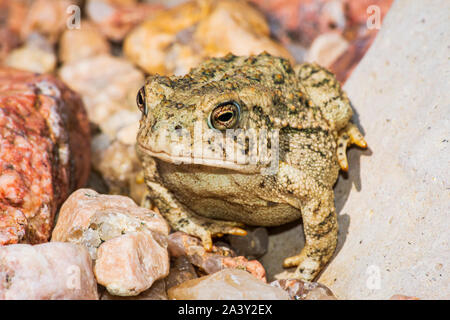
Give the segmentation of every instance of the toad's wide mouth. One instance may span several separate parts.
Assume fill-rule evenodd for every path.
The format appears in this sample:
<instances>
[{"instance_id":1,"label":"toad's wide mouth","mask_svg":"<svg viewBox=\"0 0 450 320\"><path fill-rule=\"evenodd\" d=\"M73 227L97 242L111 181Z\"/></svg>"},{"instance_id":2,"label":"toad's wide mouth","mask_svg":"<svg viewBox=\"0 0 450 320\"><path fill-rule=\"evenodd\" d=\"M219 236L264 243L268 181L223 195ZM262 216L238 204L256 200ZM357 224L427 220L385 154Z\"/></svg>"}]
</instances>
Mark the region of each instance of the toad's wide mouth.
<instances>
[{"instance_id":1,"label":"toad's wide mouth","mask_svg":"<svg viewBox=\"0 0 450 320\"><path fill-rule=\"evenodd\" d=\"M178 165L201 165L211 167L226 169L239 172L248 174L253 173L260 173L262 169L266 167L259 164L245 163L241 164L230 160L204 157L185 156L173 155L163 150L155 151L148 147L138 143L137 145L140 150L144 153L150 156L158 159L162 161Z\"/></svg>"}]
</instances>

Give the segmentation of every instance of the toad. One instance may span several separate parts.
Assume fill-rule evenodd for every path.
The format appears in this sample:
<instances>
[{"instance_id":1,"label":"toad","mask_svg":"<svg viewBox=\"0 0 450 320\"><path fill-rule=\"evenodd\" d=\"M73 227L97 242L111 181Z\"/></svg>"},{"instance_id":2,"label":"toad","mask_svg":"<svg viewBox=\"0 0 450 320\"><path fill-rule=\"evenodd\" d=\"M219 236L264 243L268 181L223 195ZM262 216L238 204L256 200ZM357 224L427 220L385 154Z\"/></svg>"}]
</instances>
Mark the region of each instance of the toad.
<instances>
[{"instance_id":1,"label":"toad","mask_svg":"<svg viewBox=\"0 0 450 320\"><path fill-rule=\"evenodd\" d=\"M336 248L338 227L333 188L340 170L348 171L346 148L352 144L365 148L366 142L357 127L351 122L352 110L349 100L332 73L316 64L304 63L293 67L288 60L263 53L255 56L237 56L230 54L220 58L210 58L184 76L150 76L137 95L137 104L142 113L137 139L137 151L144 168L144 174L149 193L149 198L174 229L199 237L207 249L212 248L212 237L226 234L245 235L244 225L255 226L277 226L302 218L306 243L300 253L284 260L283 267L297 267L296 278L312 281L330 259Z\"/></svg>"}]
</instances>

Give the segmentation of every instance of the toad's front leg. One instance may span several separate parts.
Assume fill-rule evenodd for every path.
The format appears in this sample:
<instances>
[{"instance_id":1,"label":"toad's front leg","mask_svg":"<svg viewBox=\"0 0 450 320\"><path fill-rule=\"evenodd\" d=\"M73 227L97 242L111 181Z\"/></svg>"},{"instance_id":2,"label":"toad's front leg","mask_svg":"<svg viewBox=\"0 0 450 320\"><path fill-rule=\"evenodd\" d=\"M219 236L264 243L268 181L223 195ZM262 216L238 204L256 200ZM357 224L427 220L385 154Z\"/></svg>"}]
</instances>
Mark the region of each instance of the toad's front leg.
<instances>
[{"instance_id":1,"label":"toad's front leg","mask_svg":"<svg viewBox=\"0 0 450 320\"><path fill-rule=\"evenodd\" d=\"M197 215L177 200L172 193L168 190L160 183L160 179L155 161L147 156L144 162L144 168L146 184L148 189L148 193L143 202L142 206L150 208L150 204L156 206L160 212L174 230L181 231L200 238L206 250L210 251L212 248L212 237L227 234L240 235L242 236L247 234L240 223L214 220L202 217Z\"/></svg>"},{"instance_id":2,"label":"toad's front leg","mask_svg":"<svg viewBox=\"0 0 450 320\"><path fill-rule=\"evenodd\" d=\"M312 281L330 260L336 248L338 231L337 216L335 211L333 190L327 190L322 193L320 197L309 200L302 208L302 213L303 225L306 243L300 254L284 259L283 267L288 267L299 266L294 273L285 272L280 274L277 278L298 278L308 281Z\"/></svg>"}]
</instances>

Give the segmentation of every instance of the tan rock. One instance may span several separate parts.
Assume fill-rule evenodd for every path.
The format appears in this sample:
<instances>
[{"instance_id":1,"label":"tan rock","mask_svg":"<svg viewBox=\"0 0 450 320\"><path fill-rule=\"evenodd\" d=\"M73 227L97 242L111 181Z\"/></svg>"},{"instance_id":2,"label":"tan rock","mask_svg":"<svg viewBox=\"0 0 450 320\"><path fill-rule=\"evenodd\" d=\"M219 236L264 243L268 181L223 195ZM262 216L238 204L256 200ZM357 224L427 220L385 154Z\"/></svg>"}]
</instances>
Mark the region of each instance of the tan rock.
<instances>
[{"instance_id":1,"label":"tan rock","mask_svg":"<svg viewBox=\"0 0 450 320\"><path fill-rule=\"evenodd\" d=\"M106 39L94 25L88 21L81 21L80 25L80 29L69 29L65 30L61 37L59 44L59 58L62 63L69 63L88 57L94 56L100 54L105 54L110 52L110 46Z\"/></svg>"},{"instance_id":2,"label":"tan rock","mask_svg":"<svg viewBox=\"0 0 450 320\"><path fill-rule=\"evenodd\" d=\"M101 54L96 56L73 62L62 66L59 71L59 75L71 88L80 93L85 103L88 114L90 120L96 124L113 139L120 129L138 121L140 117L140 112L136 106L136 93L144 82L144 75L129 62L127 60L106 54Z\"/></svg>"},{"instance_id":3,"label":"tan rock","mask_svg":"<svg viewBox=\"0 0 450 320\"><path fill-rule=\"evenodd\" d=\"M314 62L325 67L330 67L343 53L347 51L349 44L347 40L343 36L336 32L330 32L322 34L316 38L311 45L307 54L306 61L310 62Z\"/></svg>"},{"instance_id":4,"label":"tan rock","mask_svg":"<svg viewBox=\"0 0 450 320\"><path fill-rule=\"evenodd\" d=\"M257 279L246 271L234 269L226 269L207 276L187 281L179 285L168 290L168 295L170 299L183 300L289 300L289 294L283 290L269 285Z\"/></svg>"},{"instance_id":5,"label":"tan rock","mask_svg":"<svg viewBox=\"0 0 450 320\"><path fill-rule=\"evenodd\" d=\"M102 174L104 180L108 186L110 194L114 194L129 195L137 203L141 203L147 191L143 178L142 167L137 157L134 144L125 144L118 140L112 142L108 141L104 134L93 139L94 146L92 151L93 155L92 164L94 168Z\"/></svg>"},{"instance_id":6,"label":"tan rock","mask_svg":"<svg viewBox=\"0 0 450 320\"><path fill-rule=\"evenodd\" d=\"M137 206L134 201L127 197L115 195L102 195L90 189L79 189L71 195L61 207L58 219L52 234L52 241L65 241L83 244L88 248L92 258L96 259L96 251L102 242L129 232L152 231L166 237L169 231L169 227L166 221L157 213L147 209Z\"/></svg>"},{"instance_id":7,"label":"tan rock","mask_svg":"<svg viewBox=\"0 0 450 320\"><path fill-rule=\"evenodd\" d=\"M57 61L56 55L51 44L49 44L45 38L37 34L33 34L24 45L12 50L5 59L4 64L7 66L23 70L39 73L44 73L51 72L55 69Z\"/></svg>"},{"instance_id":8,"label":"tan rock","mask_svg":"<svg viewBox=\"0 0 450 320\"><path fill-rule=\"evenodd\" d=\"M163 74L173 73L179 75L185 74L205 58L209 56L222 56L230 52L242 55L257 54L264 51L293 60L293 58L285 48L271 39L269 28L263 16L255 9L243 1L227 0L209 0L188 2L159 13L156 17L143 23L133 30L126 38L124 44L124 53L135 63L147 72Z\"/></svg>"},{"instance_id":9,"label":"tan rock","mask_svg":"<svg viewBox=\"0 0 450 320\"><path fill-rule=\"evenodd\" d=\"M17 244L5 246L0 246L0 300L38 299L98 299L97 287L92 270L92 263L88 253L84 247L75 244L54 242L37 245Z\"/></svg>"},{"instance_id":10,"label":"tan rock","mask_svg":"<svg viewBox=\"0 0 450 320\"><path fill-rule=\"evenodd\" d=\"M86 11L91 20L95 22L103 33L110 39L116 41L121 41L132 28L141 22L155 14L158 11L164 7L160 4L156 4L138 3L137 1L121 0L89 0L86 5Z\"/></svg>"},{"instance_id":11,"label":"tan rock","mask_svg":"<svg viewBox=\"0 0 450 320\"><path fill-rule=\"evenodd\" d=\"M98 250L94 271L98 283L105 286L110 294L122 296L134 296L150 288L155 280L165 277L169 272L169 257L164 243L157 242L157 235L150 232L131 232L124 235L116 237L101 244Z\"/></svg>"}]
</instances>

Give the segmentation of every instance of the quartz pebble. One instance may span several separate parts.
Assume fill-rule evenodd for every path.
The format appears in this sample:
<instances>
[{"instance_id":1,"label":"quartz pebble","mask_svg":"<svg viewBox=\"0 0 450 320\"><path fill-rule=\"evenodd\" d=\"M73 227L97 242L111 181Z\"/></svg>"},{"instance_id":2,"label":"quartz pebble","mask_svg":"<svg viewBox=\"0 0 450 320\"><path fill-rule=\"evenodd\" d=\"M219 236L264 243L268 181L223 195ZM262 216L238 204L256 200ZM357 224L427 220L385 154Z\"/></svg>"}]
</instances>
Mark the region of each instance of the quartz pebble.
<instances>
[{"instance_id":1,"label":"quartz pebble","mask_svg":"<svg viewBox=\"0 0 450 320\"><path fill-rule=\"evenodd\" d=\"M169 272L169 259L165 243L156 237L158 236L150 232L131 232L114 238L101 244L98 250L94 270L95 275L98 283L106 287L110 294L121 296L135 296L151 287L155 280L166 277Z\"/></svg>"},{"instance_id":2,"label":"quartz pebble","mask_svg":"<svg viewBox=\"0 0 450 320\"><path fill-rule=\"evenodd\" d=\"M235 269L224 269L213 274L199 278L187 281L179 285L168 290L168 295L170 299L183 300L289 300L289 294L283 290L269 285L257 279L246 271Z\"/></svg>"},{"instance_id":3,"label":"quartz pebble","mask_svg":"<svg viewBox=\"0 0 450 320\"><path fill-rule=\"evenodd\" d=\"M135 296L151 287L154 281L166 276L169 271L169 258L167 250L167 236L169 229L167 222L157 213L138 206L130 198L116 195L102 195L90 189L79 189L70 196L61 208L57 223L52 235L52 241L65 241L82 244L88 248L91 258L95 260L94 273L99 284L104 285L110 294L124 296Z\"/></svg>"},{"instance_id":4,"label":"quartz pebble","mask_svg":"<svg viewBox=\"0 0 450 320\"><path fill-rule=\"evenodd\" d=\"M92 262L86 249L81 246L69 243L52 242L38 245L17 244L5 246L0 246L0 300L47 299L98 299L97 287L92 270Z\"/></svg>"},{"instance_id":5,"label":"quartz pebble","mask_svg":"<svg viewBox=\"0 0 450 320\"><path fill-rule=\"evenodd\" d=\"M282 280L277 280L270 283L270 285L280 288L284 290L289 294L292 299L297 300L337 300L331 290L325 286L319 283L313 282L306 282L301 280L295 279L284 279Z\"/></svg>"},{"instance_id":6,"label":"quartz pebble","mask_svg":"<svg viewBox=\"0 0 450 320\"><path fill-rule=\"evenodd\" d=\"M241 236L229 235L228 237L230 244L233 249L238 255L242 255L250 259L255 259L260 257L266 253L268 248L268 233L266 228L256 228L253 230L246 230L248 231L246 236Z\"/></svg>"},{"instance_id":7,"label":"quartz pebble","mask_svg":"<svg viewBox=\"0 0 450 320\"><path fill-rule=\"evenodd\" d=\"M61 207L57 222L52 234L52 241L66 241L84 244L89 250L91 255L95 260L97 249L102 242L124 234L128 232L152 231L166 237L169 231L169 226L162 216L155 212L138 206L128 197L116 195L102 195L90 189L77 189L66 201Z\"/></svg>"}]
</instances>

